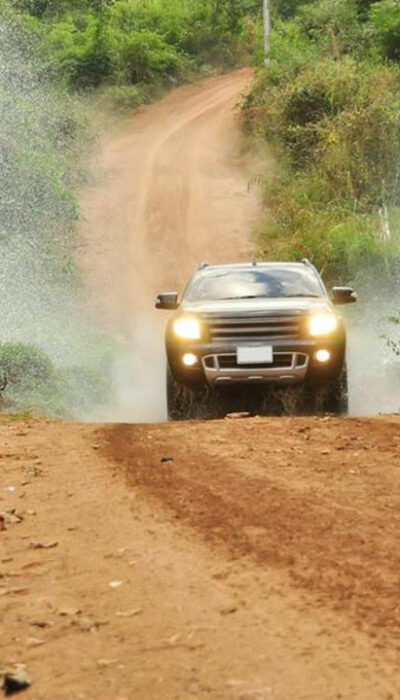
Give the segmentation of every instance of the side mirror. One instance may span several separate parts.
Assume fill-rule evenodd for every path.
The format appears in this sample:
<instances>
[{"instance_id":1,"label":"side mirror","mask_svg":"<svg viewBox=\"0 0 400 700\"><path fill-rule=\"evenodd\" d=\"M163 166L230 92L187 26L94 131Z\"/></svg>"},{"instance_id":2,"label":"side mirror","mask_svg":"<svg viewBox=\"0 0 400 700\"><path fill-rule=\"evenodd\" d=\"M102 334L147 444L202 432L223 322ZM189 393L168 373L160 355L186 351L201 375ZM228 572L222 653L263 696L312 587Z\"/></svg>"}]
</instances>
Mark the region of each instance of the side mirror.
<instances>
[{"instance_id":1,"label":"side mirror","mask_svg":"<svg viewBox=\"0 0 400 700\"><path fill-rule=\"evenodd\" d=\"M174 292L167 293L163 293L158 295L156 299L155 307L158 309L169 310L175 310L179 308L178 297L178 293Z\"/></svg>"},{"instance_id":2,"label":"side mirror","mask_svg":"<svg viewBox=\"0 0 400 700\"><path fill-rule=\"evenodd\" d=\"M332 302L336 305L355 303L357 300L357 294L352 288L348 287L333 287L332 292Z\"/></svg>"}]
</instances>

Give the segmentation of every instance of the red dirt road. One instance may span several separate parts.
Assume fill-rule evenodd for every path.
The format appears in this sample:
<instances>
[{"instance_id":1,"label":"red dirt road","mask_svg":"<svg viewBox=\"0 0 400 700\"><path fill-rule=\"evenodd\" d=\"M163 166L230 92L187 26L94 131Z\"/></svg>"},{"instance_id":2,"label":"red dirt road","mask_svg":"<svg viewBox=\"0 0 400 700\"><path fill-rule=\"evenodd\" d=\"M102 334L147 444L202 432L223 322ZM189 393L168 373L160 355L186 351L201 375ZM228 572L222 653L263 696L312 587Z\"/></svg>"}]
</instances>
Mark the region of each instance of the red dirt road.
<instances>
[{"instance_id":1,"label":"red dirt road","mask_svg":"<svg viewBox=\"0 0 400 700\"><path fill-rule=\"evenodd\" d=\"M234 110L251 78L251 72L246 69L178 89L158 103L145 108L126 122L125 127L113 133L105 140L97 166L102 174L103 181L86 192L82 202L86 221L81 232L87 248L82 260L88 290L100 318L106 318L119 333L130 332L133 314L138 311L152 311L155 295L162 290L182 288L200 262L231 262L250 258L253 247L250 242L252 226L257 215L257 188L249 188L254 164L247 164L241 153L241 137Z\"/></svg>"},{"instance_id":2,"label":"red dirt road","mask_svg":"<svg viewBox=\"0 0 400 700\"><path fill-rule=\"evenodd\" d=\"M0 675L24 664L33 684L21 697L36 700L393 700L400 698L399 526L400 522L400 419L362 419L315 418L226 420L207 423L128 425L69 425L58 421L2 419L0 427ZM104 326L127 339L127 356L137 354L137 339L133 330L139 309L150 314L154 292L181 283L201 259L220 261L249 257L251 221L258 204L247 186L251 171L239 158L240 139L232 109L250 74L240 72L181 89L132 118L122 132L111 133L101 154L104 184L85 194L86 222L82 232L86 244L83 265L93 306ZM138 395L142 375L146 392L150 391L147 366L154 368L149 334L144 337L135 376L122 372L124 416L145 419ZM154 399L161 405L160 379L155 376Z\"/></svg>"},{"instance_id":3,"label":"red dirt road","mask_svg":"<svg viewBox=\"0 0 400 700\"><path fill-rule=\"evenodd\" d=\"M13 510L24 519L18 523L6 523L0 534L1 667L25 663L33 683L26 695L30 700L110 698L114 700L216 698L235 700L386 700L399 698L399 529L400 521L399 420L269 419L149 426L81 426L30 420L20 423L3 419L0 423L0 513ZM58 544L50 549L33 549L31 543Z\"/></svg>"}]
</instances>

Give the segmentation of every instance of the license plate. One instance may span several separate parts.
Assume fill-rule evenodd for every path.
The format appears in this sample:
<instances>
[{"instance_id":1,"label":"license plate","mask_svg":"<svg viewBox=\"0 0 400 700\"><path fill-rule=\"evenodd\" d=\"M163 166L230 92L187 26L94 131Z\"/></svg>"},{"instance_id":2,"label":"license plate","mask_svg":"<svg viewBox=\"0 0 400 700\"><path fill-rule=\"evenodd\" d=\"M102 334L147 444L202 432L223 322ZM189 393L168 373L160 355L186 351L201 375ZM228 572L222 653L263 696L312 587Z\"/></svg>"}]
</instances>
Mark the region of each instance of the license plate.
<instances>
[{"instance_id":1,"label":"license plate","mask_svg":"<svg viewBox=\"0 0 400 700\"><path fill-rule=\"evenodd\" d=\"M256 364L273 363L273 350L272 346L243 346L237 348L237 364Z\"/></svg>"}]
</instances>

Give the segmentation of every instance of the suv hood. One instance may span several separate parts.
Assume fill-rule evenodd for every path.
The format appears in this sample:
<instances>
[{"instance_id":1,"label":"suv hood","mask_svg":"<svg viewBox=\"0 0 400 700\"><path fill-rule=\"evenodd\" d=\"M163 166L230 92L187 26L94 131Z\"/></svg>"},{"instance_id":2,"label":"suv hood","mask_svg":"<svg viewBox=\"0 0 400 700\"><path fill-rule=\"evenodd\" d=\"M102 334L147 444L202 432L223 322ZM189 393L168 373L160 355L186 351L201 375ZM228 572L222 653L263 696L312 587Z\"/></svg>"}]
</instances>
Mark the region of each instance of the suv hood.
<instances>
[{"instance_id":1,"label":"suv hood","mask_svg":"<svg viewBox=\"0 0 400 700\"><path fill-rule=\"evenodd\" d=\"M287 297L289 298L253 299L228 299L224 300L184 301L181 306L181 310L188 312L209 314L246 315L251 314L258 315L276 313L305 313L312 310L331 310L332 306L328 297Z\"/></svg>"}]
</instances>

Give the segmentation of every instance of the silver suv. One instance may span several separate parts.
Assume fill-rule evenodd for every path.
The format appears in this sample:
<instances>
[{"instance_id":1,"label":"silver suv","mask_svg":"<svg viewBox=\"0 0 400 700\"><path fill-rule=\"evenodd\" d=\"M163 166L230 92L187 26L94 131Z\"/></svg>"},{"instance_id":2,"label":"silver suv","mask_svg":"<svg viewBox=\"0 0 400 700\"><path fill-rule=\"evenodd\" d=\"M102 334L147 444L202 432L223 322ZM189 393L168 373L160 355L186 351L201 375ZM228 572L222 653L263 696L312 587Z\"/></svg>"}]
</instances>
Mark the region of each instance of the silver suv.
<instances>
[{"instance_id":1,"label":"silver suv","mask_svg":"<svg viewBox=\"0 0 400 700\"><path fill-rule=\"evenodd\" d=\"M191 278L180 302L177 293L159 294L155 307L175 311L169 321L166 333L168 410L170 417L175 419L206 415L222 415L231 409L238 407L260 412L260 399L275 412L272 396L285 398L285 388L291 387L290 396L294 396L293 387L297 387L297 396L302 398L302 411L326 410L345 413L347 405L347 390L345 360L346 336L343 320L335 306L356 301L355 291L347 287L334 287L329 295L319 274L308 260L298 263L254 263L214 266L203 264Z\"/></svg>"}]
</instances>

